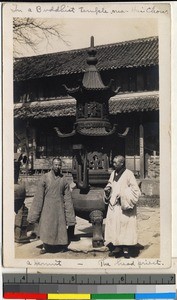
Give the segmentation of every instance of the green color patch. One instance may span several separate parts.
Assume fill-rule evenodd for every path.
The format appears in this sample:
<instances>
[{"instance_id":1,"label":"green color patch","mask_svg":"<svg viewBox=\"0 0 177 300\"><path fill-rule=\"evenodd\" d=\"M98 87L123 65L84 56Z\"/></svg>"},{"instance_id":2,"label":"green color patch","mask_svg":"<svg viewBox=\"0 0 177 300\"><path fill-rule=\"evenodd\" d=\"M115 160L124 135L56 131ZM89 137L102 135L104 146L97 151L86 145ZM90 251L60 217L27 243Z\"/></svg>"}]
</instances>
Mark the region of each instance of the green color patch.
<instances>
[{"instance_id":1,"label":"green color patch","mask_svg":"<svg viewBox=\"0 0 177 300\"><path fill-rule=\"evenodd\" d=\"M135 299L135 294L92 294L91 297L91 299L97 300L100 299L105 299L109 300L114 299Z\"/></svg>"}]
</instances>

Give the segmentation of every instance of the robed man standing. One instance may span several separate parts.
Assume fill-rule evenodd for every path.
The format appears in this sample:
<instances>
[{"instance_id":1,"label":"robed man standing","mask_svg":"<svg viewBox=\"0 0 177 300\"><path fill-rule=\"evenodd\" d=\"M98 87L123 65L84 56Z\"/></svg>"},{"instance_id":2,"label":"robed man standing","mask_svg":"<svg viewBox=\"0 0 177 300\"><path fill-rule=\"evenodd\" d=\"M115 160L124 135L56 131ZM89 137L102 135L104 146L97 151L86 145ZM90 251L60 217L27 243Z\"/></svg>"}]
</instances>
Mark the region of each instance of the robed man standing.
<instances>
[{"instance_id":1,"label":"robed man standing","mask_svg":"<svg viewBox=\"0 0 177 300\"><path fill-rule=\"evenodd\" d=\"M29 212L28 217L28 223L34 224L39 221L38 235L43 243L43 247L40 253L43 254L47 252L52 249L57 249L62 252L67 250L68 241L67 228L69 226L74 226L76 222L74 209L71 197L70 189L66 179L61 173L61 169L62 163L60 158L54 158L52 162L52 167L51 171L43 175L40 181Z\"/></svg>"},{"instance_id":2,"label":"robed man standing","mask_svg":"<svg viewBox=\"0 0 177 300\"><path fill-rule=\"evenodd\" d=\"M137 237L136 218L137 210L136 205L138 201L139 197L141 193L135 178L133 172L129 170L124 167L124 162L125 160L123 156L116 156L113 161L114 170L111 174L110 178L106 187L105 188L105 194L104 198L108 205L108 209L106 218L105 231L105 241L111 252L110 252L109 256L114 256L117 252L122 251L125 258L129 258L130 256L129 246L133 246L137 244Z\"/></svg>"}]
</instances>

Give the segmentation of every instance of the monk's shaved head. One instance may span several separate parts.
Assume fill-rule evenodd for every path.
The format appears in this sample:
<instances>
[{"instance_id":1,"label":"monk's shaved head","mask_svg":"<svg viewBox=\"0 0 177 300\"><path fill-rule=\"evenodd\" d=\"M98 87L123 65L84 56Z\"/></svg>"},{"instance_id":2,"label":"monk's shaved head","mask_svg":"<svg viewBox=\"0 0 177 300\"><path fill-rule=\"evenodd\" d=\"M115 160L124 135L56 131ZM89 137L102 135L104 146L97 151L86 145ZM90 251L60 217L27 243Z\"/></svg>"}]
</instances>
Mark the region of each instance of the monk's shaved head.
<instances>
[{"instance_id":1,"label":"monk's shaved head","mask_svg":"<svg viewBox=\"0 0 177 300\"><path fill-rule=\"evenodd\" d=\"M117 156L116 157L115 155L114 160L124 163L125 162L125 158L123 156L119 155Z\"/></svg>"}]
</instances>

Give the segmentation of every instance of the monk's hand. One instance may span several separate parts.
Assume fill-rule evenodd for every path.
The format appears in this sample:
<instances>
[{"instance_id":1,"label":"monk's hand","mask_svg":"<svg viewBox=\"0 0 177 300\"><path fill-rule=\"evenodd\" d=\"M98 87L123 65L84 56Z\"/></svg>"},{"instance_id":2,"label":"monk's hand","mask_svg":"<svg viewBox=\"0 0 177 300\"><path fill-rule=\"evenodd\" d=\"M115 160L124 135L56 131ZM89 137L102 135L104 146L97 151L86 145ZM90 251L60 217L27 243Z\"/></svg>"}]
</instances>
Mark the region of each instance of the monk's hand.
<instances>
[{"instance_id":1,"label":"monk's hand","mask_svg":"<svg viewBox=\"0 0 177 300\"><path fill-rule=\"evenodd\" d=\"M111 193L111 187L109 186L107 187L106 188L105 186L104 191L106 198L109 198Z\"/></svg>"}]
</instances>

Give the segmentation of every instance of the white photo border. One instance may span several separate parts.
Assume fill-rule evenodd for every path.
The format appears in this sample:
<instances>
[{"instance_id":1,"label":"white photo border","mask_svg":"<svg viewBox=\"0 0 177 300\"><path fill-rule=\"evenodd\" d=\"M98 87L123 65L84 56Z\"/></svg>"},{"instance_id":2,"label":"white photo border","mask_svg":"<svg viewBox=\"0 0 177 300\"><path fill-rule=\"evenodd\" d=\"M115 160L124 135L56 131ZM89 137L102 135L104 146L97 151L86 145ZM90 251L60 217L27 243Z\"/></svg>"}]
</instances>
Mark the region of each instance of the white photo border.
<instances>
[{"instance_id":1,"label":"white photo border","mask_svg":"<svg viewBox=\"0 0 177 300\"><path fill-rule=\"evenodd\" d=\"M15 259L14 244L14 223L11 221L14 220L14 185L13 162L13 42L13 29L12 25L13 17L29 17L39 18L39 13L36 7L41 6L40 18L57 18L59 13L52 11L47 11L52 7L57 7L62 3L5 3L3 7L3 263L5 267L44 268L53 268L62 272L68 273L72 272L71 267L75 272L82 273L90 272L94 269L94 273L114 273L126 269L126 271L168 268L171 266L171 112L171 91L170 87L171 81L171 60L170 56L171 46L171 39L170 4L144 3L139 4L131 3L82 3L85 8L86 12L82 14L78 8L81 4L72 2L71 4L75 7L75 13L71 18L97 18L99 23L99 18L105 18L104 14L98 13L88 13L87 10L95 10L95 7L102 9L103 7L109 12L106 17L113 18L156 18L158 22L159 36L159 78L160 126L160 234L160 255L159 259L135 259L127 261L122 260L122 264L117 266L114 260L110 258L102 261L94 259L82 260L78 260L70 259L61 260L53 259ZM59 16L65 18L69 18L70 14L64 10ZM124 11L124 13L111 14L112 9ZM133 6L136 10L132 10Z\"/></svg>"}]
</instances>

